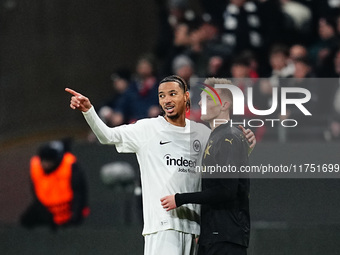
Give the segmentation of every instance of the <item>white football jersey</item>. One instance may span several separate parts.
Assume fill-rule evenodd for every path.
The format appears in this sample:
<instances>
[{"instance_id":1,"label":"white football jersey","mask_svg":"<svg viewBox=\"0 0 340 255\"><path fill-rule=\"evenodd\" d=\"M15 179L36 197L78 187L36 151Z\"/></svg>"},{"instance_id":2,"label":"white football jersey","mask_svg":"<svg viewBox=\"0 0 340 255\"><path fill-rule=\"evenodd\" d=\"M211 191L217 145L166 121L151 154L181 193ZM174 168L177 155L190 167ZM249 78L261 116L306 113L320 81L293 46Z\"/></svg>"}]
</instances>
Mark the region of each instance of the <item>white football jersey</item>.
<instances>
[{"instance_id":1,"label":"white football jersey","mask_svg":"<svg viewBox=\"0 0 340 255\"><path fill-rule=\"evenodd\" d=\"M101 143L110 144L115 144L118 152L136 153L140 167L142 188L144 226L143 235L154 233L161 230L172 229L188 233L199 235L200 231L199 224L200 206L195 204L188 204L167 212L161 205L160 199L165 196L177 193L197 192L201 189L200 173L195 171L195 167L200 165L201 158L210 133L210 129L203 125L186 119L186 127L181 127L175 126L169 123L162 117L142 119L133 124L110 128L105 125L99 118L92 107L88 112L84 113L85 118Z\"/></svg>"}]
</instances>

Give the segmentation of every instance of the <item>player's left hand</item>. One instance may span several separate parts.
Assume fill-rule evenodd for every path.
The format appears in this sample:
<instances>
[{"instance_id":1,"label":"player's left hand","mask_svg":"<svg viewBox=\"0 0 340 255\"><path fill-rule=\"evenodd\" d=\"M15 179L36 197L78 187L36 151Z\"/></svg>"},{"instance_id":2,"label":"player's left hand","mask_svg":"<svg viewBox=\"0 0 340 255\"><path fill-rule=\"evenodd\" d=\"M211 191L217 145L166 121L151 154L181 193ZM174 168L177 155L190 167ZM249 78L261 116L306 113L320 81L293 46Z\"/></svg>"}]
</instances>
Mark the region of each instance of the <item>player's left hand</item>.
<instances>
[{"instance_id":1,"label":"player's left hand","mask_svg":"<svg viewBox=\"0 0 340 255\"><path fill-rule=\"evenodd\" d=\"M252 149L255 147L256 143L256 138L254 134L250 129L246 129L241 125L239 125L239 126L243 132L243 133L248 141L250 145L249 147Z\"/></svg>"},{"instance_id":2,"label":"player's left hand","mask_svg":"<svg viewBox=\"0 0 340 255\"><path fill-rule=\"evenodd\" d=\"M166 211L169 211L177 208L175 200L175 195L171 195L164 197L160 199L161 203L161 204Z\"/></svg>"}]
</instances>

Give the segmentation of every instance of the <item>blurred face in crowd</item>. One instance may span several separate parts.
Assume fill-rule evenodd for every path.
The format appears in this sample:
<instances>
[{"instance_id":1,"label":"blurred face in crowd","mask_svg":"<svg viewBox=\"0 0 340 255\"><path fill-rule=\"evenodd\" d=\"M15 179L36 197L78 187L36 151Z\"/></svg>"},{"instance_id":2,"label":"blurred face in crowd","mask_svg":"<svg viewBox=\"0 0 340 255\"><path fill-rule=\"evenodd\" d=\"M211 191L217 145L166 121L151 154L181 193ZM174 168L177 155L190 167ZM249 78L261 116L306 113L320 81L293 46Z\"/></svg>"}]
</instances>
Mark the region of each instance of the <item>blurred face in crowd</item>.
<instances>
[{"instance_id":1,"label":"blurred face in crowd","mask_svg":"<svg viewBox=\"0 0 340 255\"><path fill-rule=\"evenodd\" d=\"M129 84L128 85L128 81L122 78L115 78L113 82L113 86L116 91L120 94L121 94L127 89Z\"/></svg>"},{"instance_id":2,"label":"blurred face in crowd","mask_svg":"<svg viewBox=\"0 0 340 255\"><path fill-rule=\"evenodd\" d=\"M310 66L300 61L297 61L295 64L295 68L294 77L299 79L304 78L307 76L307 75L311 70Z\"/></svg>"},{"instance_id":3,"label":"blurred face in crowd","mask_svg":"<svg viewBox=\"0 0 340 255\"><path fill-rule=\"evenodd\" d=\"M250 75L250 68L248 66L240 64L233 64L231 68L231 73L233 78L248 78Z\"/></svg>"},{"instance_id":4,"label":"blurred face in crowd","mask_svg":"<svg viewBox=\"0 0 340 255\"><path fill-rule=\"evenodd\" d=\"M300 58L302 58L307 56L307 52L306 48L301 45L293 45L290 49L290 58L293 60Z\"/></svg>"},{"instance_id":5,"label":"blurred face in crowd","mask_svg":"<svg viewBox=\"0 0 340 255\"><path fill-rule=\"evenodd\" d=\"M142 60L138 62L137 66L137 70L136 70L138 75L142 78L144 78L152 76L153 70L152 64L148 61L146 60Z\"/></svg>"},{"instance_id":6,"label":"blurred face in crowd","mask_svg":"<svg viewBox=\"0 0 340 255\"><path fill-rule=\"evenodd\" d=\"M222 58L218 56L213 56L215 57L211 57L209 61L208 67L208 71L210 75L216 75L222 66L223 64L223 60Z\"/></svg>"},{"instance_id":7,"label":"blurred face in crowd","mask_svg":"<svg viewBox=\"0 0 340 255\"><path fill-rule=\"evenodd\" d=\"M327 23L325 19L321 18L319 21L319 34L320 38L324 39L325 40L330 38L334 36L335 36L335 32L333 28L330 24Z\"/></svg>"},{"instance_id":8,"label":"blurred face in crowd","mask_svg":"<svg viewBox=\"0 0 340 255\"><path fill-rule=\"evenodd\" d=\"M285 54L280 52L276 52L278 53L272 53L270 57L270 64L273 70L281 70L286 66L287 58Z\"/></svg>"}]
</instances>

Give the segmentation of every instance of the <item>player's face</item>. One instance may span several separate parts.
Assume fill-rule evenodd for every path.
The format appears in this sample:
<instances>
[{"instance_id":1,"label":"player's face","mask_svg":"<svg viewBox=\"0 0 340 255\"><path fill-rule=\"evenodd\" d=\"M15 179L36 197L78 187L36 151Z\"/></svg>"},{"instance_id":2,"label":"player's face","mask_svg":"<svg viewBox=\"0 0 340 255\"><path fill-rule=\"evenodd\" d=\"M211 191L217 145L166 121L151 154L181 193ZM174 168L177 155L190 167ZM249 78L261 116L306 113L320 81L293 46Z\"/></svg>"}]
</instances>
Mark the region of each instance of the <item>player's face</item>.
<instances>
[{"instance_id":1,"label":"player's face","mask_svg":"<svg viewBox=\"0 0 340 255\"><path fill-rule=\"evenodd\" d=\"M205 92L202 92L201 94L201 98L204 97L206 97L206 113L205 115L201 115L201 120L207 122L209 122L215 119L218 119L218 117L221 113L221 106L219 103L215 104L215 103L211 97ZM200 107L202 107L202 105L201 100L199 103ZM206 89L211 92L213 92L209 89Z\"/></svg>"},{"instance_id":2,"label":"player's face","mask_svg":"<svg viewBox=\"0 0 340 255\"><path fill-rule=\"evenodd\" d=\"M160 84L158 89L159 95L159 103L165 113L165 116L172 119L175 119L181 116L185 115L186 107L186 103L189 98L189 94L188 92L184 92L177 82L167 82Z\"/></svg>"}]
</instances>

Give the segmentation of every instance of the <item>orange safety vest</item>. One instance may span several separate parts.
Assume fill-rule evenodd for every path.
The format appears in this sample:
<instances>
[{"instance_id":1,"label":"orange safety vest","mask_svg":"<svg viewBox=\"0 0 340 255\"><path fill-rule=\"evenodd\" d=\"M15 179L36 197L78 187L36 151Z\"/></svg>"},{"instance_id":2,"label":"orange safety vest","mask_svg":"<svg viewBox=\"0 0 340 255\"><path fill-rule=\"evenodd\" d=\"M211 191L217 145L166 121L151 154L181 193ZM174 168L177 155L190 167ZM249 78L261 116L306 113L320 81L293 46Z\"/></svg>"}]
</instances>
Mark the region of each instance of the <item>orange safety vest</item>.
<instances>
[{"instance_id":1,"label":"orange safety vest","mask_svg":"<svg viewBox=\"0 0 340 255\"><path fill-rule=\"evenodd\" d=\"M41 165L41 161L38 156L34 156L31 160L31 167L30 172L33 183L35 193L39 201L51 212L53 216L53 220L57 225L61 225L67 222L71 219L72 214L71 205L73 198L73 191L71 186L72 170L72 164L76 162L76 157L70 153L65 153L63 157L62 161L56 170L51 173L47 174L44 171Z\"/></svg>"}]
</instances>

